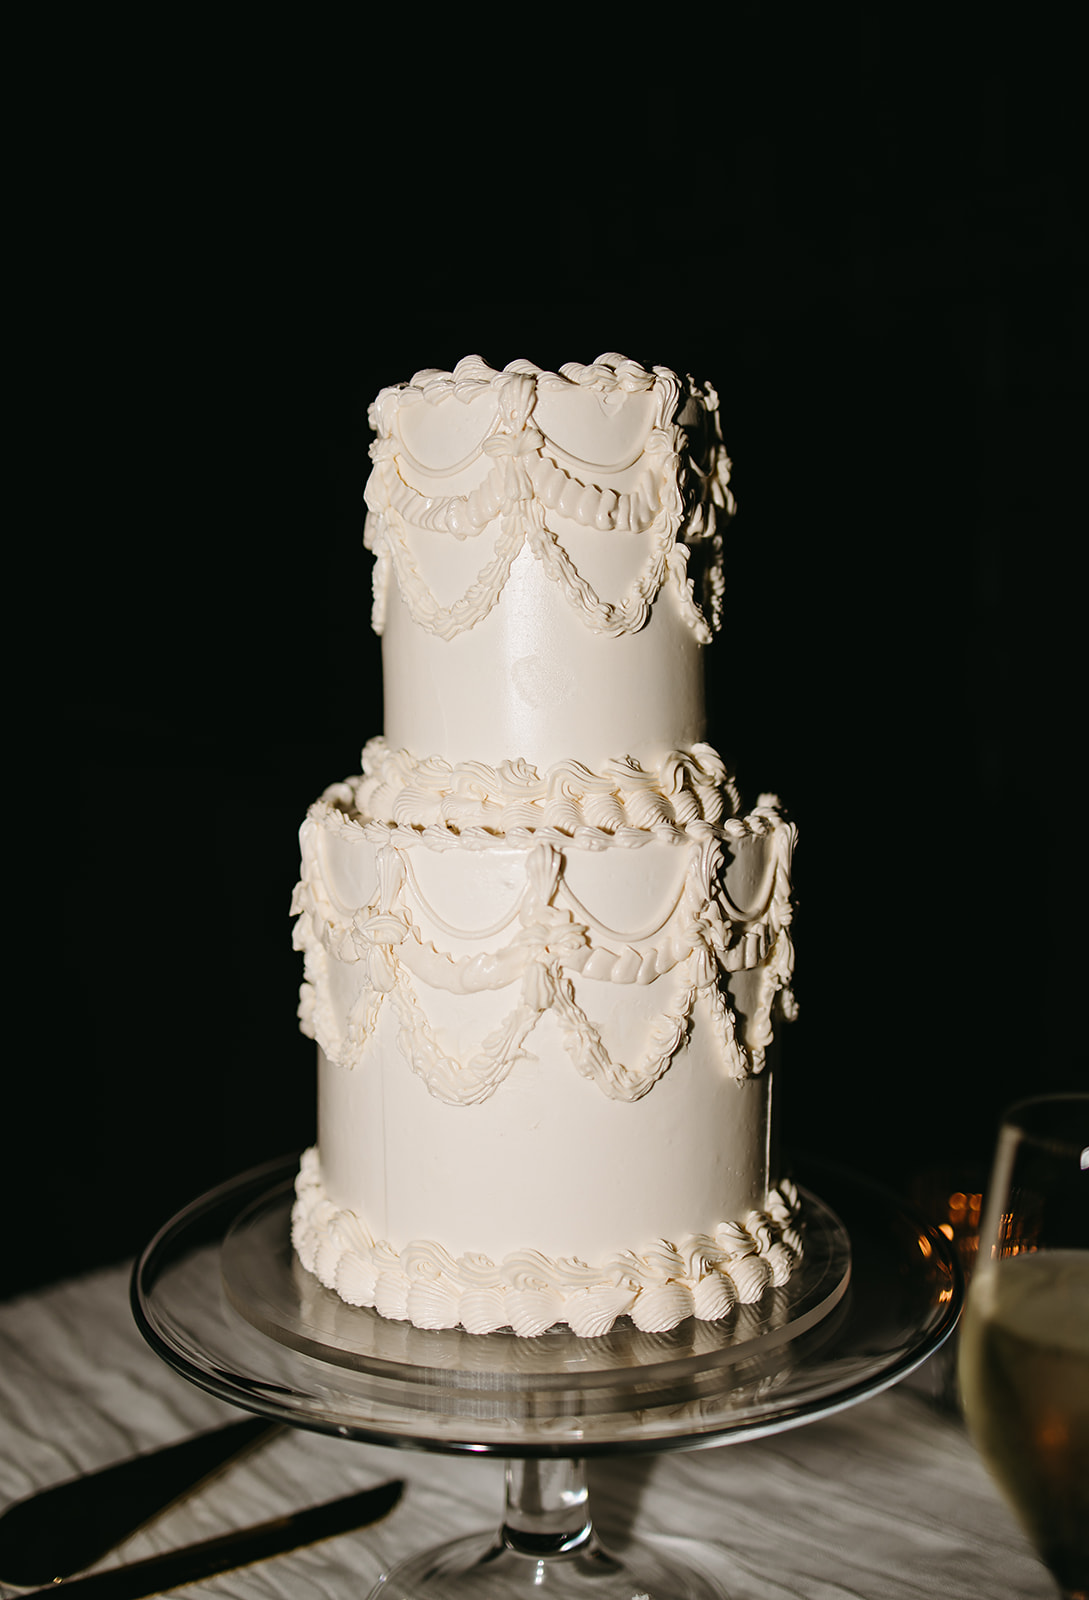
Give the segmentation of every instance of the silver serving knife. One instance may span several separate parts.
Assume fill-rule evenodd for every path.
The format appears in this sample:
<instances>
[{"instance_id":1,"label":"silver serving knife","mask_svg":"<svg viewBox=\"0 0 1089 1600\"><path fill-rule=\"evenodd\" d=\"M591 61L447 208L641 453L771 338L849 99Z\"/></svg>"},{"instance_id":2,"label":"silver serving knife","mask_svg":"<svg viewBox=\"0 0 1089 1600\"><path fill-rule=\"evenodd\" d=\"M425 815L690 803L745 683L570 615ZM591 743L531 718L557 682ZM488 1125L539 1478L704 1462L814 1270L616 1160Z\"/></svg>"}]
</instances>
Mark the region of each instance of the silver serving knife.
<instances>
[{"instance_id":1,"label":"silver serving knife","mask_svg":"<svg viewBox=\"0 0 1089 1600\"><path fill-rule=\"evenodd\" d=\"M227 1571L294 1550L308 1544L372 1524L390 1512L403 1494L403 1481L392 1481L327 1503L113 1569L60 1582L25 1593L19 1600L45 1595L80 1596L82 1600L140 1600Z\"/></svg>"},{"instance_id":2,"label":"silver serving knife","mask_svg":"<svg viewBox=\"0 0 1089 1600\"><path fill-rule=\"evenodd\" d=\"M86 1569L162 1511L239 1457L281 1430L281 1425L262 1418L250 1417L52 1486L12 1505L0 1517L0 1580L18 1586L45 1585Z\"/></svg>"}]
</instances>

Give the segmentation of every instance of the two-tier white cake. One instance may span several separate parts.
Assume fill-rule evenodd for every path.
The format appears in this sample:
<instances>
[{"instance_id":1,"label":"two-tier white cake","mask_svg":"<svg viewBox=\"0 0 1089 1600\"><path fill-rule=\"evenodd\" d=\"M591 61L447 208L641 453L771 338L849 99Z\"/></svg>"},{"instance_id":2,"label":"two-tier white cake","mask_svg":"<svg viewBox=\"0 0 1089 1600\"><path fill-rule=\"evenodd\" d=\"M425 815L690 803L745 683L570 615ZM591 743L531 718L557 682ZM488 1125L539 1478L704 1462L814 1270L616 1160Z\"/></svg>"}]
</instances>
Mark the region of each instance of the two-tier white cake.
<instances>
[{"instance_id":1,"label":"two-tier white cake","mask_svg":"<svg viewBox=\"0 0 1089 1600\"><path fill-rule=\"evenodd\" d=\"M300 1261L345 1300L418 1325L537 1334L558 1322L598 1335L626 1314L643 1330L666 1330L690 1315L715 1320L787 1279L800 1247L793 1190L778 1186L771 1140L772 1016L792 1007L789 876L794 830L769 796L741 817L734 785L704 737L703 651L719 621L722 521L733 509L714 391L612 354L552 374L520 360L497 373L476 356L381 392L375 404L366 543L375 555L373 625L382 636L385 733L363 749L363 775L329 789L304 821L296 939L306 958L300 1018L319 1045L319 1142L302 1160L292 1226Z\"/></svg>"}]
</instances>

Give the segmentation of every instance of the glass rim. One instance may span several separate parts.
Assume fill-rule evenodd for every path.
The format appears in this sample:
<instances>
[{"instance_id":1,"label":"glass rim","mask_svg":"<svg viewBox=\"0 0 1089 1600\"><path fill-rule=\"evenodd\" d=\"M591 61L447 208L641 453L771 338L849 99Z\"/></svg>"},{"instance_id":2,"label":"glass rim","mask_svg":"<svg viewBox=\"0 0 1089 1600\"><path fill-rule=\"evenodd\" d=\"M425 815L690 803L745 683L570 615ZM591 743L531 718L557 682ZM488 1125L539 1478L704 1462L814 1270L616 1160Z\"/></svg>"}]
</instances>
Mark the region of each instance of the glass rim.
<instances>
[{"instance_id":1,"label":"glass rim","mask_svg":"<svg viewBox=\"0 0 1089 1600\"><path fill-rule=\"evenodd\" d=\"M1059 1150L1068 1151L1084 1148L1089 1138L1089 1091L1072 1090L1024 1097L1011 1104L1001 1113L1000 1126L1002 1133L1015 1132L1025 1139ZM1087 1120L1079 1127L1075 1122L1058 1127L1048 1114L1061 1107L1068 1107L1071 1113L1083 1112Z\"/></svg>"}]
</instances>

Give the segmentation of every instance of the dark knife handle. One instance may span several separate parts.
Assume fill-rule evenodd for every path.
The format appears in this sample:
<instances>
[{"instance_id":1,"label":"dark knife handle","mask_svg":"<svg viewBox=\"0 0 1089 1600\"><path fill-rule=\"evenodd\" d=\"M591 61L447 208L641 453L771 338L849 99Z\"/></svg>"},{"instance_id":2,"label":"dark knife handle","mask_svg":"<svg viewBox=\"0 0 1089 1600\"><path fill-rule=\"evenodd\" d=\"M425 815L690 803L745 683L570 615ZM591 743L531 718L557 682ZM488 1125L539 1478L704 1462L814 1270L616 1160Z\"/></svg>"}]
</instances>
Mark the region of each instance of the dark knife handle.
<instances>
[{"instance_id":1,"label":"dark knife handle","mask_svg":"<svg viewBox=\"0 0 1089 1600\"><path fill-rule=\"evenodd\" d=\"M120 1567L54 1584L28 1592L19 1600L31 1600L31 1596L80 1596L80 1600L138 1600L239 1567L289 1552L320 1540L365 1527L381 1519L398 1503L404 1487L402 1481L394 1481L321 1505Z\"/></svg>"},{"instance_id":2,"label":"dark knife handle","mask_svg":"<svg viewBox=\"0 0 1089 1600\"><path fill-rule=\"evenodd\" d=\"M87 1568L172 1503L281 1426L263 1418L248 1417L240 1421L125 1460L107 1468L53 1486L12 1505L0 1517L0 1580L18 1586L49 1584Z\"/></svg>"}]
</instances>

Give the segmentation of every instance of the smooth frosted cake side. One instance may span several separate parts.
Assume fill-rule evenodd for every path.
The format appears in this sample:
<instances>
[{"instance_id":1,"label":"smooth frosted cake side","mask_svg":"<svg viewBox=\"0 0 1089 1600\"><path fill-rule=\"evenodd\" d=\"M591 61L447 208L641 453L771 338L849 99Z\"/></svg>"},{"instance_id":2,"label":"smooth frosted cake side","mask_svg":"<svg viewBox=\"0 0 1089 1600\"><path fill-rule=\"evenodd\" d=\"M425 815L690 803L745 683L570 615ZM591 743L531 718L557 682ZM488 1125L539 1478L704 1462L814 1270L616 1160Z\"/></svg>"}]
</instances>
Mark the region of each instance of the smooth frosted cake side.
<instances>
[{"instance_id":1,"label":"smooth frosted cake side","mask_svg":"<svg viewBox=\"0 0 1089 1600\"><path fill-rule=\"evenodd\" d=\"M295 941L306 957L299 1018L319 1045L318 1142L301 1163L292 1241L303 1265L345 1300L418 1325L537 1334L562 1321L581 1334L603 1334L624 1314L645 1330L669 1329L690 1315L713 1320L786 1280L801 1248L795 1195L773 1169L770 1050L774 1015L791 1014L790 863L795 831L770 796L742 817L734 784L704 737L703 652L719 622L722 520L733 510L714 392L611 354L549 374L522 360L497 373L476 357L385 391L376 400L366 542L375 555L373 624L383 637L384 733L364 747L362 775L329 788L304 821Z\"/></svg>"}]
</instances>

